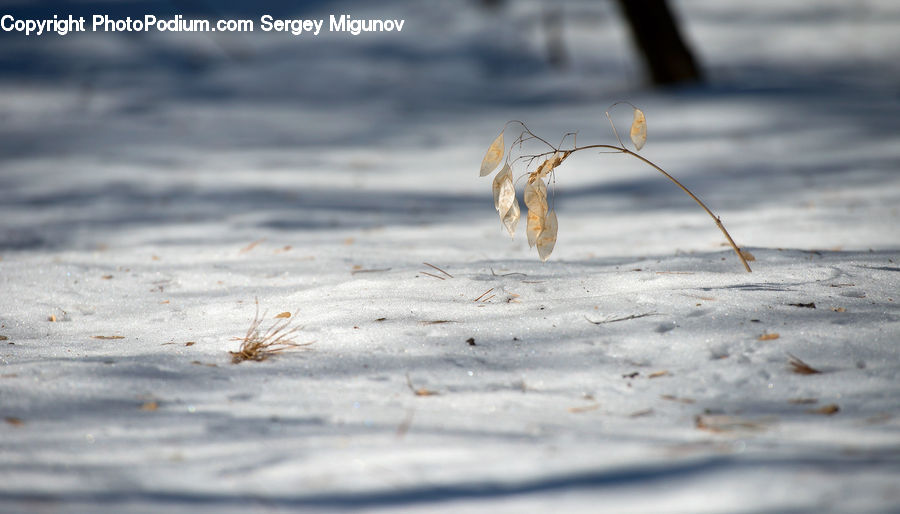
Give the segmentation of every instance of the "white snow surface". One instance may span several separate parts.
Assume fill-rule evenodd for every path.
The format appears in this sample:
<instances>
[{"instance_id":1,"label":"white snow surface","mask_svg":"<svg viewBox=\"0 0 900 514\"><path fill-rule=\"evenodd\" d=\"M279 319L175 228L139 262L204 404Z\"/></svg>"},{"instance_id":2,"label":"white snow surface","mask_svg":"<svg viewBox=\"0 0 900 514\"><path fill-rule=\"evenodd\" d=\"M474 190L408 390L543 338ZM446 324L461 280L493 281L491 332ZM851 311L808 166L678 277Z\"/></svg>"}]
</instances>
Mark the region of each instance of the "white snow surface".
<instances>
[{"instance_id":1,"label":"white snow surface","mask_svg":"<svg viewBox=\"0 0 900 514\"><path fill-rule=\"evenodd\" d=\"M900 512L900 5L892 1L730 2L683 0L674 4L709 77L706 86L649 90L613 3L562 2L570 67L554 71L544 61L539 2L515 2L496 12L465 2L318 3L281 14L312 18L345 11L357 18L406 18L403 33L294 39L284 34L96 34L0 39L0 346L0 510L7 512L803 512ZM649 139L641 154L666 168L703 198L755 260L747 274L709 217L656 171L619 155L576 153L557 170L554 200L560 227L555 252L545 264L526 246L523 219L513 242L504 233L491 203L490 179L476 176L485 149L507 120L521 119L550 141L577 129L579 144L615 142L603 113L616 100L629 100L647 113ZM266 327L282 312L295 312L296 342L313 344L260 362L230 362L254 316L256 298ZM822 373L795 374L790 354ZM613 112L625 127L628 109Z\"/></svg>"}]
</instances>

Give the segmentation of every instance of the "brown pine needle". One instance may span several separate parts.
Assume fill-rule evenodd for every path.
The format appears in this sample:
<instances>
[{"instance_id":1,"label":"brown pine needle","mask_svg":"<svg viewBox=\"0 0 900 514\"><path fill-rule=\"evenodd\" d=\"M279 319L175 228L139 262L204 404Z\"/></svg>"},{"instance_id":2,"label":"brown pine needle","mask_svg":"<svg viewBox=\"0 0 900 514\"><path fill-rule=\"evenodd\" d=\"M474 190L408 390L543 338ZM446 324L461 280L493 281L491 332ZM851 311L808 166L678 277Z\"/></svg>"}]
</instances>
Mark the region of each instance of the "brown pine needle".
<instances>
[{"instance_id":1,"label":"brown pine needle","mask_svg":"<svg viewBox=\"0 0 900 514\"><path fill-rule=\"evenodd\" d=\"M427 262L423 262L423 264L432 268L442 273L448 277L450 278L454 278L452 275L440 268Z\"/></svg>"},{"instance_id":2,"label":"brown pine needle","mask_svg":"<svg viewBox=\"0 0 900 514\"><path fill-rule=\"evenodd\" d=\"M833 415L839 412L841 410L837 404L829 404L822 407L806 411L811 414L827 415L828 416Z\"/></svg>"},{"instance_id":3,"label":"brown pine needle","mask_svg":"<svg viewBox=\"0 0 900 514\"><path fill-rule=\"evenodd\" d=\"M473 302L478 302L488 294L494 290L494 288L491 288L489 289L480 295L480 296L473 300Z\"/></svg>"},{"instance_id":4,"label":"brown pine needle","mask_svg":"<svg viewBox=\"0 0 900 514\"><path fill-rule=\"evenodd\" d=\"M419 273L441 280L445 280L445 278L425 271L420 271Z\"/></svg>"},{"instance_id":5,"label":"brown pine needle","mask_svg":"<svg viewBox=\"0 0 900 514\"><path fill-rule=\"evenodd\" d=\"M247 253L253 250L256 246L265 241L265 237L252 242L246 246L242 248L239 252L239 254L242 254Z\"/></svg>"},{"instance_id":6,"label":"brown pine needle","mask_svg":"<svg viewBox=\"0 0 900 514\"><path fill-rule=\"evenodd\" d=\"M668 394L660 395L660 398L666 400L684 404L693 404L697 402L694 399L685 397L679 397L672 395Z\"/></svg>"},{"instance_id":7,"label":"brown pine needle","mask_svg":"<svg viewBox=\"0 0 900 514\"><path fill-rule=\"evenodd\" d=\"M599 409L600 404L595 402L595 403L589 405L576 407L571 407L567 409L567 411L574 414L587 412Z\"/></svg>"},{"instance_id":8,"label":"brown pine needle","mask_svg":"<svg viewBox=\"0 0 900 514\"><path fill-rule=\"evenodd\" d=\"M351 271L351 275L353 275L365 273L371 273L386 272L391 270L391 268L383 268L379 269L356 269Z\"/></svg>"}]
</instances>

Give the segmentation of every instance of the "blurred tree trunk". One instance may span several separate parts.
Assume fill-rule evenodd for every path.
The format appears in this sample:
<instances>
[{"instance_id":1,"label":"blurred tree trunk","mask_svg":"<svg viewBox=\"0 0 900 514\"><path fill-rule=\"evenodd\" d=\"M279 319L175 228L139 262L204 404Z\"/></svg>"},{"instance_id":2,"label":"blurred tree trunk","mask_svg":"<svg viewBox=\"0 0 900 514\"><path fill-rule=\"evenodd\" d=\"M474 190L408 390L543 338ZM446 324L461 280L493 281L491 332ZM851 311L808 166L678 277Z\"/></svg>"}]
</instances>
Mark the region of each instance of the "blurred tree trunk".
<instances>
[{"instance_id":1,"label":"blurred tree trunk","mask_svg":"<svg viewBox=\"0 0 900 514\"><path fill-rule=\"evenodd\" d=\"M497 9L502 6L505 0L481 0L481 4L486 8L491 9Z\"/></svg>"},{"instance_id":2,"label":"blurred tree trunk","mask_svg":"<svg viewBox=\"0 0 900 514\"><path fill-rule=\"evenodd\" d=\"M557 6L553 8L545 7L542 17L542 22L546 40L547 56L550 65L558 69L563 69L567 67L568 63L568 55L564 41L564 36L563 15L561 6Z\"/></svg>"},{"instance_id":3,"label":"blurred tree trunk","mask_svg":"<svg viewBox=\"0 0 900 514\"><path fill-rule=\"evenodd\" d=\"M634 40L643 57L653 83L659 85L668 85L685 82L696 82L702 80L702 75L689 48L682 38L676 21L668 5L666 0L617 0L627 21Z\"/></svg>"}]
</instances>

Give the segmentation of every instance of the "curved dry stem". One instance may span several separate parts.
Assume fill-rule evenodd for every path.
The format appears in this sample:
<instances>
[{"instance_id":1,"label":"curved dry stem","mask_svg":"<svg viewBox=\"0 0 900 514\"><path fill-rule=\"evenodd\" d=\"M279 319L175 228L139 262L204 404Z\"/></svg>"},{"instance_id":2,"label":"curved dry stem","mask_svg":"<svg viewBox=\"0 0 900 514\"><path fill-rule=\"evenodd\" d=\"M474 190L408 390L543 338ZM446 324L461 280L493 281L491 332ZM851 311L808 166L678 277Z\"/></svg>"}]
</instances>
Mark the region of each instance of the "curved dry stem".
<instances>
[{"instance_id":1,"label":"curved dry stem","mask_svg":"<svg viewBox=\"0 0 900 514\"><path fill-rule=\"evenodd\" d=\"M750 267L740 248L736 244L722 223L720 218L713 213L700 199L678 180L663 169L651 161L636 153L629 150L623 146L619 147L608 145L599 144L573 148L571 152L589 149L600 148L614 150L629 155L642 161L659 172L671 181L695 201L713 220L723 234L743 265L747 272L752 272Z\"/></svg>"}]
</instances>

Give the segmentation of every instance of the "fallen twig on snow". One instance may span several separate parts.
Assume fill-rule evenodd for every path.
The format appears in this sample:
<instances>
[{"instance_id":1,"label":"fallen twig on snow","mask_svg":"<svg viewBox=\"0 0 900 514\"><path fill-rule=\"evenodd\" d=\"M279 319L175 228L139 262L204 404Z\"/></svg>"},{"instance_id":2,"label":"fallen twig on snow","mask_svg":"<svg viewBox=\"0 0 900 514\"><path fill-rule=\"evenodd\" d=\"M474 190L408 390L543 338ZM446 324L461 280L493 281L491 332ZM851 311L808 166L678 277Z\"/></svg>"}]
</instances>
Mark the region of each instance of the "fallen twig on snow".
<instances>
[{"instance_id":1,"label":"fallen twig on snow","mask_svg":"<svg viewBox=\"0 0 900 514\"><path fill-rule=\"evenodd\" d=\"M618 318L615 318L598 321L594 321L585 316L586 320L591 323L597 325L622 321L637 319L650 316L658 315L658 312L647 312L649 313L636 314Z\"/></svg>"}]
</instances>

